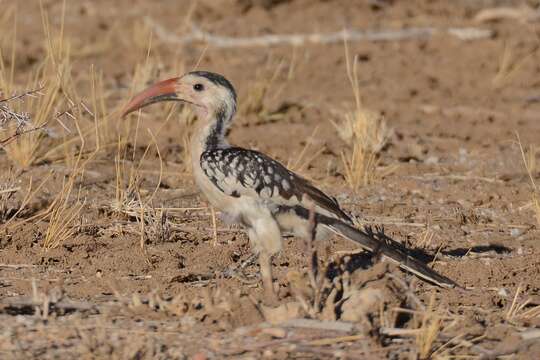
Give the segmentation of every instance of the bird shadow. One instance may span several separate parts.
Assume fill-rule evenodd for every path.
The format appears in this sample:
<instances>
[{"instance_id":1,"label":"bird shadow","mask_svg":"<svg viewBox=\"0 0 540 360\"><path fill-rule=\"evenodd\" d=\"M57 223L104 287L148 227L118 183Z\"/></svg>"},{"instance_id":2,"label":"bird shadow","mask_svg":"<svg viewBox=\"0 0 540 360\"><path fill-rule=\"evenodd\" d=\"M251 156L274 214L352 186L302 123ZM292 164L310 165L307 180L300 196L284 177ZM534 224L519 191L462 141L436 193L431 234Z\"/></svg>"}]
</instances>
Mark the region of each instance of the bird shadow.
<instances>
[{"instance_id":1,"label":"bird shadow","mask_svg":"<svg viewBox=\"0 0 540 360\"><path fill-rule=\"evenodd\" d=\"M359 253L350 254L347 263L340 265L336 263L329 265L327 275L330 280L344 271L353 272L357 270L367 269L372 266L378 259L380 255L377 253L361 252ZM403 244L393 239L384 232L384 227L380 226L372 227L366 226L363 231L369 236L377 239L382 242L391 242L393 246L399 247L401 251L416 259L425 263L429 263L435 260L437 253L431 254L422 249L407 247ZM471 253L481 254L482 253L494 252L497 254L507 254L512 252L512 249L500 244L488 244L486 245L480 245L464 248L459 248L448 250L443 250L438 253L446 256L459 257L463 257Z\"/></svg>"},{"instance_id":2,"label":"bird shadow","mask_svg":"<svg viewBox=\"0 0 540 360\"><path fill-rule=\"evenodd\" d=\"M480 245L467 248L458 248L440 252L445 255L459 257L463 257L470 253L481 253L494 252L498 254L507 254L512 252L512 249L502 245L498 244L488 244L486 245Z\"/></svg>"}]
</instances>

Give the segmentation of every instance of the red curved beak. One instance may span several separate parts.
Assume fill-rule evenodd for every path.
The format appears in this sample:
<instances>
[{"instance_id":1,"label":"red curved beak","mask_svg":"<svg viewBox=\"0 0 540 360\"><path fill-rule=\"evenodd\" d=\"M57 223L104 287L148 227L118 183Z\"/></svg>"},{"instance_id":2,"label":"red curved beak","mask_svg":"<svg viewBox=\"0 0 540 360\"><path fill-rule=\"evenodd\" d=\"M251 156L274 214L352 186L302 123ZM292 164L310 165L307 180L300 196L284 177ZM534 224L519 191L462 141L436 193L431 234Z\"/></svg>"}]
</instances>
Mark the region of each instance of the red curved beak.
<instances>
[{"instance_id":1,"label":"red curved beak","mask_svg":"<svg viewBox=\"0 0 540 360\"><path fill-rule=\"evenodd\" d=\"M173 78L156 83L134 96L124 109L121 116L124 117L134 111L151 104L163 101L177 101L181 100L177 93L176 86L178 78Z\"/></svg>"}]
</instances>

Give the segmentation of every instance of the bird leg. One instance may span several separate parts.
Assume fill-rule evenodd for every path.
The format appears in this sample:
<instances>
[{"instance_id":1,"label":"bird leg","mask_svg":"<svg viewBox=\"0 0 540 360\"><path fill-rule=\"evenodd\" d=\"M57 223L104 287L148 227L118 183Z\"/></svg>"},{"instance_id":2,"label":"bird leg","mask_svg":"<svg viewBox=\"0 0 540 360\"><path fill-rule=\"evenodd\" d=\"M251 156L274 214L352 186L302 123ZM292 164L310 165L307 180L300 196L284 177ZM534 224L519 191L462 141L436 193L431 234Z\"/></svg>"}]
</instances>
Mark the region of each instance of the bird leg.
<instances>
[{"instance_id":1,"label":"bird leg","mask_svg":"<svg viewBox=\"0 0 540 360\"><path fill-rule=\"evenodd\" d=\"M264 251L259 253L259 261L261 276L263 284L264 294L264 301L270 304L276 303L278 299L274 287L272 273L272 255L271 255Z\"/></svg>"}]
</instances>

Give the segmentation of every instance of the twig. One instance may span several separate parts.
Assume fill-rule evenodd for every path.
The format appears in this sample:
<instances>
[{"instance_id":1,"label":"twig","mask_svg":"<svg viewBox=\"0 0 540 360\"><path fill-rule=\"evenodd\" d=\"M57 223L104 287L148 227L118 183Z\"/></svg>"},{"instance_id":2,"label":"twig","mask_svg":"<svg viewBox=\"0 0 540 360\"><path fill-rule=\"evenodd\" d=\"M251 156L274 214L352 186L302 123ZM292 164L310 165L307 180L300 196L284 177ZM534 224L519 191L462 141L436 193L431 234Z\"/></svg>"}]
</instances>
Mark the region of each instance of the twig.
<instances>
[{"instance_id":1,"label":"twig","mask_svg":"<svg viewBox=\"0 0 540 360\"><path fill-rule=\"evenodd\" d=\"M4 189L0 190L0 194L9 193L11 193L19 191L21 188L19 187L14 188Z\"/></svg>"},{"instance_id":2,"label":"twig","mask_svg":"<svg viewBox=\"0 0 540 360\"><path fill-rule=\"evenodd\" d=\"M367 338L366 337L366 335L352 335L348 336L344 336L332 338L317 339L317 340L310 341L306 344L313 346L323 346L336 344L344 342L350 342L359 340Z\"/></svg>"},{"instance_id":3,"label":"twig","mask_svg":"<svg viewBox=\"0 0 540 360\"><path fill-rule=\"evenodd\" d=\"M31 90L18 94L12 96L7 98L0 99L0 103L3 103L8 102L26 97L34 97L34 95L38 95L42 96L44 94L40 92L45 88L42 84L39 88L32 90Z\"/></svg>"},{"instance_id":4,"label":"twig","mask_svg":"<svg viewBox=\"0 0 540 360\"><path fill-rule=\"evenodd\" d=\"M423 330L421 329L414 329L398 328L394 328L382 327L379 329L379 333L383 335L394 337L416 337Z\"/></svg>"},{"instance_id":5,"label":"twig","mask_svg":"<svg viewBox=\"0 0 540 360\"><path fill-rule=\"evenodd\" d=\"M523 6L521 7L499 7L484 9L480 11L475 15L474 20L481 23L495 21L503 19L512 19L517 20L523 22L531 22L536 21L540 19L540 10L535 10L527 6Z\"/></svg>"},{"instance_id":6,"label":"twig","mask_svg":"<svg viewBox=\"0 0 540 360\"><path fill-rule=\"evenodd\" d=\"M326 33L267 35L248 37L231 37L215 35L204 31L193 24L191 34L180 36L172 33L151 18L147 16L144 21L153 29L155 33L163 42L184 45L199 42L203 42L218 48L265 47L270 46L289 45L326 44L359 41L395 41L428 38L438 33L448 34L462 40L472 40L490 38L493 34L492 30L476 28L458 28L438 29L431 27L423 27L392 30L369 30L345 29L341 31Z\"/></svg>"},{"instance_id":7,"label":"twig","mask_svg":"<svg viewBox=\"0 0 540 360\"><path fill-rule=\"evenodd\" d=\"M353 332L357 328L355 324L341 321L326 321L311 319L298 318L296 319L292 319L279 324L282 327L303 328L323 330L330 331Z\"/></svg>"},{"instance_id":8,"label":"twig","mask_svg":"<svg viewBox=\"0 0 540 360\"><path fill-rule=\"evenodd\" d=\"M37 267L37 265L29 264L0 264L0 268L10 268L17 269L26 268Z\"/></svg>"},{"instance_id":9,"label":"twig","mask_svg":"<svg viewBox=\"0 0 540 360\"><path fill-rule=\"evenodd\" d=\"M46 130L45 126L48 124L45 124L41 125L41 126L29 129L24 130L21 132L17 132L14 134L5 139L1 140L0 141L0 147L4 147L20 136L24 135L25 134L40 130Z\"/></svg>"}]
</instances>

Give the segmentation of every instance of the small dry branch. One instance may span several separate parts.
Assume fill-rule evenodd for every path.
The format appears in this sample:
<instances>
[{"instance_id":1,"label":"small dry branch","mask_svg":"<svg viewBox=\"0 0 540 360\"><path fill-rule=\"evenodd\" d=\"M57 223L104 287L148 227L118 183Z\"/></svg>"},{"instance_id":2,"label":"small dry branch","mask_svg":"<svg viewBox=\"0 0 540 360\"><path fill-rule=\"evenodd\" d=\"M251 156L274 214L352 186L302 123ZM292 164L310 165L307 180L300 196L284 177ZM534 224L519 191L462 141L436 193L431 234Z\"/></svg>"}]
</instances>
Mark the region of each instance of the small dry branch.
<instances>
[{"instance_id":1,"label":"small dry branch","mask_svg":"<svg viewBox=\"0 0 540 360\"><path fill-rule=\"evenodd\" d=\"M9 103L17 100L22 101L28 97L34 97L43 95L42 91L45 86L40 86L39 88L32 90L26 91L22 93L13 95L9 97L0 99L0 129L5 128L10 123L15 123L16 129L15 133L0 141L0 147L4 147L20 136L32 132L40 130L45 130L45 124L41 126L35 127L32 124L30 116L28 113L14 111L9 105Z\"/></svg>"},{"instance_id":2,"label":"small dry branch","mask_svg":"<svg viewBox=\"0 0 540 360\"><path fill-rule=\"evenodd\" d=\"M336 43L366 41L370 42L383 41L396 41L429 38L436 34L448 34L462 40L474 40L490 38L493 34L492 30L477 28L455 28L439 29L432 27L415 27L402 29L376 30L345 29L341 31L325 33L267 35L248 37L231 37L215 35L201 30L197 25L192 25L190 34L180 36L169 31L150 17L145 17L145 22L152 28L159 39L164 42L173 44L184 45L200 42L219 48L262 47L288 45L299 46L311 44L319 45Z\"/></svg>"}]
</instances>

